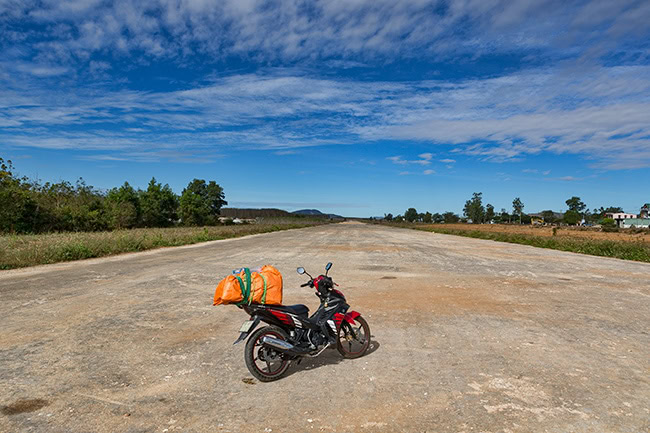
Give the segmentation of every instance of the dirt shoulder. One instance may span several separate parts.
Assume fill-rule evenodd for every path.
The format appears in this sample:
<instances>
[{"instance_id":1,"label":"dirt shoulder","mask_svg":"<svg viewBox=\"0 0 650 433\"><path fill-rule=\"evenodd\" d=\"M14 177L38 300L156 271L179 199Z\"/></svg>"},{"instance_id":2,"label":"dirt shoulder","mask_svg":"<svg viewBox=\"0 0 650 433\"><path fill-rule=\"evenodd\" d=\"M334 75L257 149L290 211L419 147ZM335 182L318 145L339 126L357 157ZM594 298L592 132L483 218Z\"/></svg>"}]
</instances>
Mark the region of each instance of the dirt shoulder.
<instances>
[{"instance_id":1,"label":"dirt shoulder","mask_svg":"<svg viewBox=\"0 0 650 433\"><path fill-rule=\"evenodd\" d=\"M426 225L422 224L421 227L433 230L437 228L468 231L475 230L491 233L511 233L547 237L551 237L555 236L582 239L605 240L624 242L639 242L650 243L650 232L646 231L642 233L632 233L631 231L611 232L603 232L598 229L573 227L556 227L555 234L553 232L553 227L549 226L512 225L496 224L442 224L438 225L434 224Z\"/></svg>"}]
</instances>

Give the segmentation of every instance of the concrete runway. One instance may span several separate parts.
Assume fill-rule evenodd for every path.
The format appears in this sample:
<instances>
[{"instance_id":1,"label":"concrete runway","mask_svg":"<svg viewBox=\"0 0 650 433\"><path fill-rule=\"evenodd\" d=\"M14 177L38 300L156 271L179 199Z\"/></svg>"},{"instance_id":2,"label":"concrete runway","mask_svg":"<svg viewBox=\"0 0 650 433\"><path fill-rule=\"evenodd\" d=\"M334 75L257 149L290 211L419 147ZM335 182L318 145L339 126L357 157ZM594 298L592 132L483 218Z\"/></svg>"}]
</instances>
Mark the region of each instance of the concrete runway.
<instances>
[{"instance_id":1,"label":"concrete runway","mask_svg":"<svg viewBox=\"0 0 650 433\"><path fill-rule=\"evenodd\" d=\"M649 432L650 423L650 264L609 259L488 241L353 223L343 223L99 259L0 272L0 432L397 432ZM266 385L251 379L243 360L243 345L232 346L246 313L233 306L211 306L214 289L220 278L239 266L274 264L285 276L285 304L305 303L314 311L318 301L310 289L297 287L306 280L294 272L298 265L313 273L321 273L328 260L335 263L330 273L355 310L360 311L370 324L374 342L367 356L356 360L342 360L336 350L326 350L321 357L290 366L289 377Z\"/></svg>"}]
</instances>

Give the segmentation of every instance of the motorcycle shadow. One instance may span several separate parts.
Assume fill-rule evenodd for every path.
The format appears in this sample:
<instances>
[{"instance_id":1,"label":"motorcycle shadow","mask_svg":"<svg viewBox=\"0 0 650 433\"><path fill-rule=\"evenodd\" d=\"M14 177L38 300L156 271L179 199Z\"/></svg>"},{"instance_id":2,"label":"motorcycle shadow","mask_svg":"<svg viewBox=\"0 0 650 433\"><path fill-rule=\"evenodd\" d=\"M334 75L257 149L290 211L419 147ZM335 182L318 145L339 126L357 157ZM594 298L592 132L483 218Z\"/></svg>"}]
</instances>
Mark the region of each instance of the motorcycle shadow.
<instances>
[{"instance_id":1,"label":"motorcycle shadow","mask_svg":"<svg viewBox=\"0 0 650 433\"><path fill-rule=\"evenodd\" d=\"M335 365L347 361L351 361L362 360L376 351L380 347L380 343L372 338L370 344L370 345L364 356L354 359L347 359L342 356L335 347L326 349L322 354L317 357L313 358L306 357L302 359L301 363L297 365L297 361L292 362L292 364L286 376L287 377L300 372L310 370L329 365Z\"/></svg>"}]
</instances>

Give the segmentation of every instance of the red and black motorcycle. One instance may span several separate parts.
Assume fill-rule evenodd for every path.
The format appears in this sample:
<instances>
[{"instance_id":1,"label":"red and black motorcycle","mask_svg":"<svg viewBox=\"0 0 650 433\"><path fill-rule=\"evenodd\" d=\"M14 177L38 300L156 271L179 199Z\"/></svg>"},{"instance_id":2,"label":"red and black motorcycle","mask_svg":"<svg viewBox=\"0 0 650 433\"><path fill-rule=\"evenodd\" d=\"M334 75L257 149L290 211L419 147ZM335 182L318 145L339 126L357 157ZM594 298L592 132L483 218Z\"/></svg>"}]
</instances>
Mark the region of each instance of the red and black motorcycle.
<instances>
[{"instance_id":1,"label":"red and black motorcycle","mask_svg":"<svg viewBox=\"0 0 650 433\"><path fill-rule=\"evenodd\" d=\"M358 358L365 354L370 344L370 330L368 324L357 311L350 311L343 293L334 288L335 284L328 273L333 263L327 263L326 274L314 278L301 267L296 269L299 274L309 276L310 280L300 286L314 288L321 302L319 307L310 317L308 307L301 304L287 306L254 304L241 306L251 318L242 325L236 344L248 338L245 348L245 362L252 375L263 383L279 379L285 375L292 360L302 361L302 357L316 357L331 345L335 345L342 356L349 358ZM269 325L255 330L262 321Z\"/></svg>"}]
</instances>

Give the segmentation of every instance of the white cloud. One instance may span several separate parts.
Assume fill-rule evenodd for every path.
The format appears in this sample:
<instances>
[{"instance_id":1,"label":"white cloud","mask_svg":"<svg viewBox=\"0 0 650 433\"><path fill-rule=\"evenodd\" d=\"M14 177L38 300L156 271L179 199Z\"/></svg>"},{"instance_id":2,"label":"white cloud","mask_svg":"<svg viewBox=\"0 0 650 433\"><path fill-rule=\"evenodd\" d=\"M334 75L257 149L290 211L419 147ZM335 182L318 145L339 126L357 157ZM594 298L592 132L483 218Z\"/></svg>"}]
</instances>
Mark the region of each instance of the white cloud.
<instances>
[{"instance_id":1,"label":"white cloud","mask_svg":"<svg viewBox=\"0 0 650 433\"><path fill-rule=\"evenodd\" d=\"M424 170L423 173L425 175L430 175L435 173L435 171L430 169L426 169L428 170Z\"/></svg>"},{"instance_id":2,"label":"white cloud","mask_svg":"<svg viewBox=\"0 0 650 433\"><path fill-rule=\"evenodd\" d=\"M392 156L386 158L396 164L406 165L408 162L409 161L403 160L401 156Z\"/></svg>"},{"instance_id":3,"label":"white cloud","mask_svg":"<svg viewBox=\"0 0 650 433\"><path fill-rule=\"evenodd\" d=\"M11 23L11 31L5 38L32 38L37 55L45 58L87 62L95 53L130 54L152 58L163 57L183 62L195 54L216 59L238 56L266 61L326 59L338 62L334 67L363 67L365 59L404 57L478 56L488 53L510 53L517 50L543 49L551 47L564 53L590 53L607 48L613 41L626 40L631 32L636 38L648 35L649 2L623 0L611 2L596 0L580 2L555 2L551 5L534 0L473 0L448 2L441 0L334 0L319 2L296 0L273 2L258 0L162 0L145 2L88 0L5 1L0 2L0 23ZM28 25L23 30L13 25L18 20Z\"/></svg>"},{"instance_id":4,"label":"white cloud","mask_svg":"<svg viewBox=\"0 0 650 433\"><path fill-rule=\"evenodd\" d=\"M567 76L564 69L546 69L516 73L497 78L458 81L376 82L321 78L300 70L272 69L256 74L236 75L215 79L211 83L182 90L162 92L112 91L97 86L81 86L67 90L26 80L24 88L0 87L0 137L5 145L54 148L108 149L190 147L236 147L279 150L328 144L350 144L388 139L421 141L459 153L493 161L518 160L541 152L577 154L589 160L594 167L609 169L641 168L650 166L650 65L591 69L587 75ZM429 166L435 154L426 152L413 159L395 155L388 159L396 164ZM446 158L439 161L451 166L455 160Z\"/></svg>"},{"instance_id":5,"label":"white cloud","mask_svg":"<svg viewBox=\"0 0 650 433\"><path fill-rule=\"evenodd\" d=\"M421 159L411 160L406 160L399 156L393 156L386 158L396 164L404 165L409 164L430 165L434 154L428 153L423 153L417 156Z\"/></svg>"}]
</instances>

